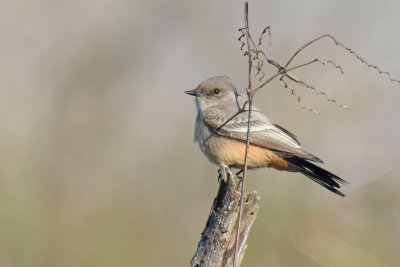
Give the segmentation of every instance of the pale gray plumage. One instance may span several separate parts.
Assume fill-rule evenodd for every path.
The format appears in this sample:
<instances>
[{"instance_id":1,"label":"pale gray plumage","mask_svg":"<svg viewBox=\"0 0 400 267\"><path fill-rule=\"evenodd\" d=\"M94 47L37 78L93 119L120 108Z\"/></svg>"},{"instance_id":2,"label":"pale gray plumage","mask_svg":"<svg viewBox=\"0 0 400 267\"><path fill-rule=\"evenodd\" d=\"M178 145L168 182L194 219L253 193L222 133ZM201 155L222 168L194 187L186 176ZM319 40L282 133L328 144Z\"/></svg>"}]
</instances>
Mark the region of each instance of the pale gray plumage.
<instances>
[{"instance_id":1,"label":"pale gray plumage","mask_svg":"<svg viewBox=\"0 0 400 267\"><path fill-rule=\"evenodd\" d=\"M210 161L218 164L222 162L234 167L243 168L248 126L248 99L238 93L228 77L218 76L207 79L194 90L184 92L196 97L198 113L196 118L195 137L202 151ZM250 147L248 155L248 168L268 167L291 172L300 172L334 193L344 196L342 192L338 191L339 183L346 183L343 179L315 165L308 161L322 162L319 158L303 150L296 136L279 125L273 124L258 108L253 105L252 109L250 139Z\"/></svg>"},{"instance_id":2,"label":"pale gray plumage","mask_svg":"<svg viewBox=\"0 0 400 267\"><path fill-rule=\"evenodd\" d=\"M205 109L200 112L200 118L217 133L224 136L244 141L246 141L248 114L248 102L247 98L239 94L228 78L223 76L217 76L200 84L198 88L205 86L214 86L217 88L227 88L227 97L224 98L215 105L208 105ZM251 129L251 143L260 146L267 148L274 151L278 154L285 154L285 157L293 155L309 160L318 162L322 162L319 158L303 150L299 141L295 138L293 134L288 134L288 131L274 125L270 121L254 104L252 108ZM232 98L234 97L236 105L232 105ZM206 85L203 83L210 83Z\"/></svg>"}]
</instances>

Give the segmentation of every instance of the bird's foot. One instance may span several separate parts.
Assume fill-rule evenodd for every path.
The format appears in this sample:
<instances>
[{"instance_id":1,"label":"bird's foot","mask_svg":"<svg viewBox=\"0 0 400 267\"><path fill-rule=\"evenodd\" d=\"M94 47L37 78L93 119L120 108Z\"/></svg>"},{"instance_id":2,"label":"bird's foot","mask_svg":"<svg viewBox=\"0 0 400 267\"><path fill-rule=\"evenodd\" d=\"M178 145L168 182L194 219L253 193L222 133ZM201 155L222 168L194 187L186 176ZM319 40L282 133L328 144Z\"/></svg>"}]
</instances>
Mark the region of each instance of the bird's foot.
<instances>
[{"instance_id":1,"label":"bird's foot","mask_svg":"<svg viewBox=\"0 0 400 267\"><path fill-rule=\"evenodd\" d=\"M220 163L220 169L218 171L218 182L221 183L221 180L225 182L226 184L228 177L228 172L231 173L230 168L226 165L222 163L221 165Z\"/></svg>"}]
</instances>

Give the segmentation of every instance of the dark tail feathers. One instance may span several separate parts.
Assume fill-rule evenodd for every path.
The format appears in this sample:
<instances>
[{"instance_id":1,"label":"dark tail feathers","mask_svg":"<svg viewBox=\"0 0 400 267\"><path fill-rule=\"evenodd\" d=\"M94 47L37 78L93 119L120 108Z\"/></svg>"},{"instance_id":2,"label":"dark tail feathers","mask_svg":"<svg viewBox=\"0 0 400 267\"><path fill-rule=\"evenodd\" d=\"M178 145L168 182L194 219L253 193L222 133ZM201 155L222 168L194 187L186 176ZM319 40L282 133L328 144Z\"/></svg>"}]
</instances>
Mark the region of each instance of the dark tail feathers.
<instances>
[{"instance_id":1,"label":"dark tail feathers","mask_svg":"<svg viewBox=\"0 0 400 267\"><path fill-rule=\"evenodd\" d=\"M334 174L323 169L311 163L304 159L296 157L291 158L285 158L285 160L294 166L298 167L300 172L313 180L329 190L343 197L346 196L336 188L340 188L340 184L347 184L347 182Z\"/></svg>"}]
</instances>

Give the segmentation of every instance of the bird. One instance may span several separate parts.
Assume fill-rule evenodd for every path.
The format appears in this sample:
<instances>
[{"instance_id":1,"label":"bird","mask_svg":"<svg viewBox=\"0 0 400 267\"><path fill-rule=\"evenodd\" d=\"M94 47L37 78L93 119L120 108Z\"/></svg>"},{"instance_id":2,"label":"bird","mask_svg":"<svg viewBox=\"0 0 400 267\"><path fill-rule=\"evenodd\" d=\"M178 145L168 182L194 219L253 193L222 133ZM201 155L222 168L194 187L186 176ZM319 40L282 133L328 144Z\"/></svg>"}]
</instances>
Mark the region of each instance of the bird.
<instances>
[{"instance_id":1,"label":"bird","mask_svg":"<svg viewBox=\"0 0 400 267\"><path fill-rule=\"evenodd\" d=\"M194 137L194 141L198 143L201 150L212 163L219 164L223 163L233 168L243 170L247 136L249 104L248 98L238 93L230 78L225 76L215 76L202 81L194 90L186 90L186 94L194 96L197 108ZM318 157L304 150L296 135L276 124L271 123L269 119L253 104L251 111L250 143L248 155L248 169L267 167L282 171L299 172L339 196L345 196L339 189L341 184L347 184L345 180L313 163L324 163Z\"/></svg>"}]
</instances>

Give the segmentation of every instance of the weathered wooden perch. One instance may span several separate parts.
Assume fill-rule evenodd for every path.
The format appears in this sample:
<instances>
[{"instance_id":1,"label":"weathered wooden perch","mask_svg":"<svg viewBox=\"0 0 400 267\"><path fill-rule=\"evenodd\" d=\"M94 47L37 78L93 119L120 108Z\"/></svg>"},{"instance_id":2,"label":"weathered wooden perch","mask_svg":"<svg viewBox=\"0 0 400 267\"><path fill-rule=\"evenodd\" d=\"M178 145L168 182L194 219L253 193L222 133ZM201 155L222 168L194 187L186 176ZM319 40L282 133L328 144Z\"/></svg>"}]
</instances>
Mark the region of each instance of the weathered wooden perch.
<instances>
[{"instance_id":1,"label":"weathered wooden perch","mask_svg":"<svg viewBox=\"0 0 400 267\"><path fill-rule=\"evenodd\" d=\"M240 190L240 179L230 171L229 167L221 163L220 170L220 177L219 179L220 185L217 196L214 200L206 226L201 235L197 250L191 261L191 266L214 266L232 266L234 257L236 232L237 219L239 212ZM239 266L242 260L247 246L246 241L251 228L255 220L259 207L259 198L256 191L248 193L244 196L240 234L238 259L237 266Z\"/></svg>"}]
</instances>

